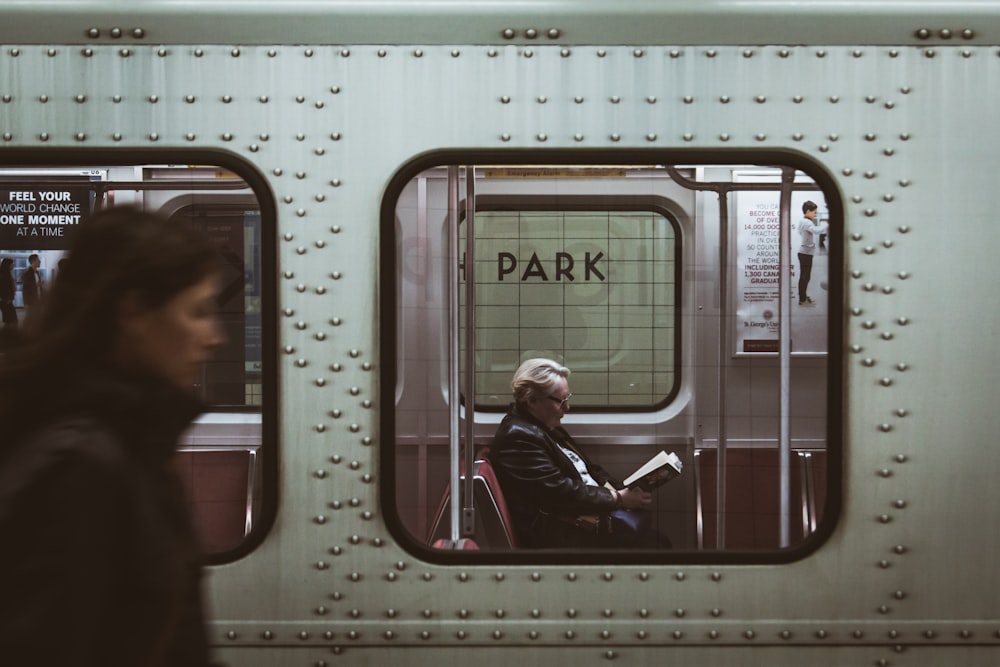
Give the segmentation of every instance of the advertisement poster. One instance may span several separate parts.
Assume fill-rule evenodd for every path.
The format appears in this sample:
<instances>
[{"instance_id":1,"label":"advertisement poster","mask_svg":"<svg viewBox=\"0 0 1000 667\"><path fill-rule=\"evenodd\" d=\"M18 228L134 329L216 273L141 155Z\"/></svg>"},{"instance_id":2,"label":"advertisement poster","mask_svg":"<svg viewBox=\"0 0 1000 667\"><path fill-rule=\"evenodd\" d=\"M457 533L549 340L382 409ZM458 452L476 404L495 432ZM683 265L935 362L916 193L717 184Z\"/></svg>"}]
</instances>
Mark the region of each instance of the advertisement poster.
<instances>
[{"instance_id":1,"label":"advertisement poster","mask_svg":"<svg viewBox=\"0 0 1000 667\"><path fill-rule=\"evenodd\" d=\"M8 184L6 189L0 189L0 248L5 251L18 250L44 251L49 250L65 250L73 234L85 216L91 212L91 192L89 188L59 187L34 187L28 183L14 186Z\"/></svg>"},{"instance_id":2,"label":"advertisement poster","mask_svg":"<svg viewBox=\"0 0 1000 667\"><path fill-rule=\"evenodd\" d=\"M780 192L738 191L735 198L733 309L735 316L735 352L737 356L766 353L776 354L779 350L780 308L780 283L782 276L788 281L791 298L783 311L789 314L793 354L825 354L827 350L828 289L829 263L827 235L823 235L812 261L811 275L805 293L813 303L799 304L799 280L801 269L798 254L800 247L799 223L803 218L802 204L812 200L817 206L816 224L823 226L828 218L827 208L822 191L793 191L786 242L790 244L790 266L781 267Z\"/></svg>"}]
</instances>

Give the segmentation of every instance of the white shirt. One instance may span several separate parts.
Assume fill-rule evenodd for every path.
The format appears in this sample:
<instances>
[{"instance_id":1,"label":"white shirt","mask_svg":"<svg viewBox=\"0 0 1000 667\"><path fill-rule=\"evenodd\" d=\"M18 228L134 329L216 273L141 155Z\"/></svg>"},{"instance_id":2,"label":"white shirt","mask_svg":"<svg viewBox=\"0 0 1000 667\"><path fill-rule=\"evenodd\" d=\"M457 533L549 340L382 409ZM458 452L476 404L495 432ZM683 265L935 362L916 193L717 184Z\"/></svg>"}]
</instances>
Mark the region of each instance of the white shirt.
<instances>
[{"instance_id":1,"label":"white shirt","mask_svg":"<svg viewBox=\"0 0 1000 667\"><path fill-rule=\"evenodd\" d=\"M800 254L816 255L816 237L821 234L825 233L828 229L829 225L825 223L821 225L816 224L815 220L811 220L807 217L803 217L798 224L798 230L800 234L801 245L798 251Z\"/></svg>"},{"instance_id":2,"label":"white shirt","mask_svg":"<svg viewBox=\"0 0 1000 667\"><path fill-rule=\"evenodd\" d=\"M600 486L588 471L586 464L581 457L571 450L567 448L560 446L561 450L574 465L585 483L592 486Z\"/></svg>"}]
</instances>

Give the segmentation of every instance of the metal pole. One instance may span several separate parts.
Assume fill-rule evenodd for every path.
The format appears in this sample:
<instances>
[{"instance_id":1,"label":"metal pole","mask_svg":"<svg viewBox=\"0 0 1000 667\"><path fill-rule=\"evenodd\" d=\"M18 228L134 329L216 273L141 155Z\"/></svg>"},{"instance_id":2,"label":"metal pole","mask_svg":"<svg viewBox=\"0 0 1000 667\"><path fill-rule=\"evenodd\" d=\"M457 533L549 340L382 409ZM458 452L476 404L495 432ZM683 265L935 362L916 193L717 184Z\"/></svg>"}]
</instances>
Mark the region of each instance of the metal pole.
<instances>
[{"instance_id":1,"label":"metal pole","mask_svg":"<svg viewBox=\"0 0 1000 667\"><path fill-rule=\"evenodd\" d=\"M790 546L790 478L791 474L790 451L790 368L791 346L791 287L787 269L791 268L790 229L790 213L792 190L796 170L785 167L782 171L779 217L780 227L779 237L780 255L779 288L780 295L779 302L780 412L779 452L780 470L780 544L782 548Z\"/></svg>"},{"instance_id":2,"label":"metal pole","mask_svg":"<svg viewBox=\"0 0 1000 667\"><path fill-rule=\"evenodd\" d=\"M459 167L451 164L448 168L448 296L449 347L448 358L449 449L450 453L450 538L454 544L460 539L461 492L459 487L461 450L459 438L460 403L459 380L459 311L459 184Z\"/></svg>"},{"instance_id":3,"label":"metal pole","mask_svg":"<svg viewBox=\"0 0 1000 667\"><path fill-rule=\"evenodd\" d=\"M473 484L475 420L475 259L474 253L475 231L475 166L466 166L466 196L465 209L466 237L464 267L465 289L465 359L464 372L465 416L464 465L465 469L464 502L462 536L471 537L475 531L474 484Z\"/></svg>"},{"instance_id":4,"label":"metal pole","mask_svg":"<svg viewBox=\"0 0 1000 667\"><path fill-rule=\"evenodd\" d=\"M720 211L719 218L719 314L718 410L719 417L718 426L717 478L716 521L716 549L725 549L726 522L727 446L727 397L729 358L728 313L729 229L728 190L722 189L718 193Z\"/></svg>"}]
</instances>

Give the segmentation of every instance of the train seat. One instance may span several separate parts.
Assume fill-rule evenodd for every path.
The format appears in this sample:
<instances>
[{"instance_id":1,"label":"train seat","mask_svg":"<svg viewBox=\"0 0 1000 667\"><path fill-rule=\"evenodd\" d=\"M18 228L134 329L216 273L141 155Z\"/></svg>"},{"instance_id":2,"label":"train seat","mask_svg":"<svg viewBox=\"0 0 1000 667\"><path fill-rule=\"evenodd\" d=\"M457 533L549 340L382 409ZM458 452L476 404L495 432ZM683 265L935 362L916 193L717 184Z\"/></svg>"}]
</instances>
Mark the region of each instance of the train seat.
<instances>
[{"instance_id":1,"label":"train seat","mask_svg":"<svg viewBox=\"0 0 1000 667\"><path fill-rule=\"evenodd\" d=\"M474 539L481 549L508 550L517 548L518 544L513 529L508 508L497 478L488 457L488 448L484 448L479 454L473 464L473 496L476 513ZM428 543L434 545L441 541L450 541L448 522L450 495L450 484L445 489L437 511L432 522ZM465 478L463 474L459 480L464 483Z\"/></svg>"},{"instance_id":2,"label":"train seat","mask_svg":"<svg viewBox=\"0 0 1000 667\"><path fill-rule=\"evenodd\" d=\"M182 448L177 454L176 465L185 489L199 541L204 551L211 553L223 552L239 547L251 529L254 519L253 491L256 483L256 451L252 448Z\"/></svg>"},{"instance_id":3,"label":"train seat","mask_svg":"<svg viewBox=\"0 0 1000 667\"><path fill-rule=\"evenodd\" d=\"M778 448L730 448L726 455L726 509L725 549L775 549L780 547L780 464ZM793 450L790 474L791 518L789 539L793 545L815 530L823 514L826 491L826 453L821 450ZM699 548L716 549L716 515L717 511L716 468L719 453L714 449L701 449L695 452L697 535Z\"/></svg>"},{"instance_id":4,"label":"train seat","mask_svg":"<svg viewBox=\"0 0 1000 667\"><path fill-rule=\"evenodd\" d=\"M478 550L479 548L477 543L472 539L463 538L458 540L457 542L452 542L452 540L442 538L434 541L432 545L433 549L446 550Z\"/></svg>"}]
</instances>

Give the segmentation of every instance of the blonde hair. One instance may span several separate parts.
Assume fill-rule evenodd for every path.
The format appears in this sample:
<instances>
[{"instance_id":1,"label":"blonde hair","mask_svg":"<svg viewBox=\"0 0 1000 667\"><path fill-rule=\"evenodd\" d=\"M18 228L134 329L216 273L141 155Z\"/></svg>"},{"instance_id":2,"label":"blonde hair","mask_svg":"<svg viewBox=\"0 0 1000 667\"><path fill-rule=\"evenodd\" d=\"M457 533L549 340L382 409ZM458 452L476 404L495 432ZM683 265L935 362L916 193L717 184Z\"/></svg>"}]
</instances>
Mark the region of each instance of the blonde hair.
<instances>
[{"instance_id":1,"label":"blonde hair","mask_svg":"<svg viewBox=\"0 0 1000 667\"><path fill-rule=\"evenodd\" d=\"M515 372L511 384L514 400L518 403L527 403L532 400L550 395L559 378L567 378L570 374L570 370L554 361L543 358L535 358L527 360L521 364Z\"/></svg>"}]
</instances>

